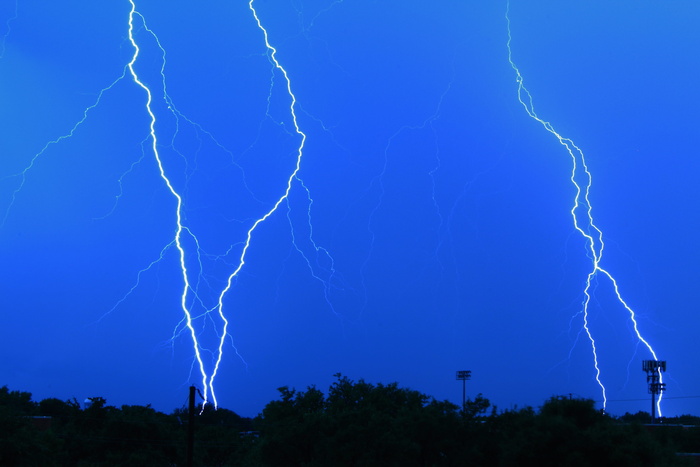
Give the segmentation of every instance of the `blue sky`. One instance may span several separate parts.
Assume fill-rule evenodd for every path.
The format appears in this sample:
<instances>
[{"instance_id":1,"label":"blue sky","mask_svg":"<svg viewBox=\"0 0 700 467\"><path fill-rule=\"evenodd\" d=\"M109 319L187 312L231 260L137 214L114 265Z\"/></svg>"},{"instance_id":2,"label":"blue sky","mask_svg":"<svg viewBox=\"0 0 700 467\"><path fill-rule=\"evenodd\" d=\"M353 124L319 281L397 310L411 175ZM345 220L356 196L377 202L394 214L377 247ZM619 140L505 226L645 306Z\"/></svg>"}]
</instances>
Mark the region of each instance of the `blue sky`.
<instances>
[{"instance_id":1,"label":"blue sky","mask_svg":"<svg viewBox=\"0 0 700 467\"><path fill-rule=\"evenodd\" d=\"M183 199L181 244L190 286L185 300L207 378L213 373L223 328L217 301L240 261L248 230L284 196L305 134L299 170L279 208L253 230L244 263L222 300L228 335L214 385L219 405L251 417L283 387L328 386L336 372L374 382L393 382L457 402L462 398L455 370L472 370L467 394L482 393L501 408L539 404L551 395L570 393L602 401L589 340L583 329L584 288L592 263L584 238L574 228L571 212L576 192L571 180L572 161L562 144L527 113L518 100L516 75L508 60L506 2L445 1L254 1L254 7L287 77L277 68L247 1L199 4L137 0L131 35L140 49L133 71L151 91L157 154L172 188ZM103 396L112 404L151 404L166 412L183 404L189 384L203 385L190 331L183 322L181 255L177 248L177 200L160 174L150 132L146 95L127 67L136 52L130 40L130 1L38 5L20 0L1 5L0 111L0 314L0 384L34 393L35 398ZM636 313L639 331L668 365L664 414L699 413L697 281L697 148L699 93L697 88L700 8L694 2L512 1L510 7L512 53L539 116L582 149L592 176L591 212L606 241L601 266L616 278L623 298ZM605 276L592 278L588 320L611 413L649 409L641 360L651 358Z\"/></svg>"}]
</instances>

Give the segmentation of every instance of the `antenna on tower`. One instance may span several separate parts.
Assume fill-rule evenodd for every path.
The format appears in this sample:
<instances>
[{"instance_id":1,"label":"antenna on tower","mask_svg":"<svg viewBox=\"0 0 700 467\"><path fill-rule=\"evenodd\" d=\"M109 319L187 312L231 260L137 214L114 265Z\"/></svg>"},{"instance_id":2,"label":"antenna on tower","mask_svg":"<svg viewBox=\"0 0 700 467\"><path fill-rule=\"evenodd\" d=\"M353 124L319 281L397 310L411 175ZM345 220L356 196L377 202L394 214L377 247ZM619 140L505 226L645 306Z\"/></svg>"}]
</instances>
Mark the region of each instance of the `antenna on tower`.
<instances>
[{"instance_id":1,"label":"antenna on tower","mask_svg":"<svg viewBox=\"0 0 700 467\"><path fill-rule=\"evenodd\" d=\"M656 419L656 396L659 395L666 390L666 384L661 381L661 373L666 371L666 361L652 360L643 360L643 369L647 374L647 380L649 388L648 390L651 395L651 423L654 424Z\"/></svg>"}]
</instances>

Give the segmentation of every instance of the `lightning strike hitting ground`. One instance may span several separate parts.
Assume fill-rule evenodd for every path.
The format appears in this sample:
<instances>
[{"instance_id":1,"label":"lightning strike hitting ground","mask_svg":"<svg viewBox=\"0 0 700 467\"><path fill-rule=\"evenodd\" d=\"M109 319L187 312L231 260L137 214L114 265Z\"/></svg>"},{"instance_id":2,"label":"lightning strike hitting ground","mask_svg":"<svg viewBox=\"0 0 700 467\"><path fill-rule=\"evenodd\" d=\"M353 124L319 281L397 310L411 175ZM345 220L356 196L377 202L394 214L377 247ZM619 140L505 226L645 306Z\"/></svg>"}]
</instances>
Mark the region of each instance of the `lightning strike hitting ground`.
<instances>
[{"instance_id":1,"label":"lightning strike hitting ground","mask_svg":"<svg viewBox=\"0 0 700 467\"><path fill-rule=\"evenodd\" d=\"M179 253L181 267L184 286L181 298L181 306L186 318L186 322L193 341L193 347L202 378L202 383L204 390L204 400L207 401L208 388L207 383L207 375L202 358L200 347L192 321L192 315L187 305L188 293L190 289L189 275L185 261L185 252L182 242L182 234L185 229L182 222L182 197L175 189L165 172L158 148L158 142L155 129L156 117L151 106L153 98L150 88L140 80L134 68L135 63L139 55L140 49L134 38L134 18L138 15L143 21L143 17L136 11L136 6L133 0L129 0L132 8L129 14L129 39L134 49L134 54L128 65L129 70L135 83L143 89L147 95L146 109L150 117L149 125L153 156L155 157L161 177L176 200L176 225L175 244Z\"/></svg>"},{"instance_id":2,"label":"lightning strike hitting ground","mask_svg":"<svg viewBox=\"0 0 700 467\"><path fill-rule=\"evenodd\" d=\"M134 1L130 0L132 7L129 18L129 38L135 51L132 59L128 67L135 83L147 93L146 109L150 117L150 131L151 149L157 163L161 177L176 201L175 215L176 219L176 230L173 242L179 253L179 261L183 282L183 287L180 302L186 328L191 336L197 366L202 377L203 395L205 405L210 398L214 406L218 405L214 384L219 371L224 352L224 346L229 333L230 322L224 311L224 301L234 282L245 264L255 230L278 210L281 205L287 201L295 181L305 190L309 211L312 203L309 190L299 176L300 167L306 136L299 127L296 112L296 98L291 89L291 82L286 70L277 59L277 50L270 44L267 31L263 26L251 0L248 5L258 27L263 34L268 58L276 71L280 72L284 78L287 92L291 101L289 106L294 132L300 139L296 152L296 162L286 181L286 187L269 210L252 223L246 234L237 264L227 278L225 287L220 291L216 305L212 307L205 307L202 315L194 316L189 301L190 294L194 294L200 303L187 266L187 253L183 241L183 235L188 235L196 245L196 251L198 258L200 254L199 239L183 222L183 199L176 189L168 176L159 152L156 131L157 120L152 107L153 94L140 78L134 68L139 54L139 48L134 37L134 19L138 16L143 23L143 27L152 35L161 51L163 60L163 65L160 72L163 80L164 100L178 122L180 118L193 123L178 111L165 90L165 52L154 32L147 27L142 15L136 11ZM193 321L206 315L208 317L212 313L216 314L223 324L218 334L218 343L213 355L213 363L211 371L207 371L202 355L204 350L194 326ZM327 249L318 246L311 238L312 244L316 252L330 258ZM312 275L326 285L326 297L328 302L328 283L314 274L312 269ZM308 262L304 254L295 244L296 248Z\"/></svg>"},{"instance_id":3,"label":"lightning strike hitting ground","mask_svg":"<svg viewBox=\"0 0 700 467\"><path fill-rule=\"evenodd\" d=\"M216 399L213 387L214 381L220 366L223 352L223 348L229 324L223 312L223 304L224 298L231 287L234 279L244 266L247 252L250 247L253 233L261 223L265 222L269 217L277 211L280 205L288 199L294 181L297 177L300 167L306 135L300 129L297 121L296 110L296 98L291 89L291 82L285 69L276 58L277 50L270 44L267 31L263 26L253 5L254 0L250 0L249 7L259 28L263 33L269 58L273 63L275 68L281 72L286 82L286 87L292 102L289 107L295 132L301 139L298 147L295 168L287 180L286 188L284 192L275 203L271 209L253 223L246 235L244 246L241 252L238 265L228 278L226 286L221 292L218 302L217 310L224 323L223 331L219 344L216 362L208 384L211 390L213 402L216 406Z\"/></svg>"},{"instance_id":4,"label":"lightning strike hitting ground","mask_svg":"<svg viewBox=\"0 0 700 467\"><path fill-rule=\"evenodd\" d=\"M561 135L555 130L551 123L540 118L535 111L533 100L532 96L525 86L523 77L519 69L513 61L511 45L512 40L509 13L510 5L507 1L505 18L507 25L508 38L507 42L508 60L516 75L518 98L524 109L531 118L538 122L550 133L556 137L559 142L566 150L571 158L572 166L570 179L576 190L573 206L570 211L575 229L583 236L586 242L587 255L591 261L591 268L587 276L583 292L585 297L582 304L583 327L590 341L593 356L595 371L595 378L602 391L604 410L607 403L606 389L601 379L601 371L599 367L599 356L596 346L596 342L589 325L589 307L592 297L591 285L595 278L602 275L608 279L612 285L618 301L627 311L637 338L648 350L654 360L658 360L656 353L648 341L644 339L639 330L635 312L622 297L616 280L613 275L601 266L603 251L605 246L602 231L595 225L592 213L592 205L589 197L592 184L592 176L587 166L584 154L580 148L576 146L572 140ZM661 395L657 403L658 411L661 415ZM659 371L660 378L661 382L663 377Z\"/></svg>"},{"instance_id":5,"label":"lightning strike hitting ground","mask_svg":"<svg viewBox=\"0 0 700 467\"><path fill-rule=\"evenodd\" d=\"M27 177L39 161L53 146L73 137L100 104L105 94L128 76L145 95L144 108L149 121L147 137L141 143L142 153L117 180L118 192L110 209L105 214L92 218L97 221L106 219L114 213L124 192L123 181L146 157L155 160L159 176L175 204L172 208L174 231L167 245L162 248L157 258L138 271L134 284L97 322L102 320L122 305L127 298L139 287L143 275L163 260L172 246L177 250L179 275L182 281L179 304L183 317L173 330L171 342L184 333L191 339L194 356L192 369L198 370L204 403L218 404L214 387L215 380L220 371L226 339L231 337L229 333L230 322L224 311L224 302L245 264L256 229L286 204L293 248L301 255L311 271L311 276L323 285L325 298L331 310L335 313L330 297L336 272L333 259L328 251L314 240L311 219L312 198L310 190L299 175L306 136L301 130L297 118L297 103L287 71L277 59L277 49L270 44L269 38L254 6L254 0L249 1L248 8L264 39L265 55L271 66L270 94L268 98L266 115L288 135L299 139L293 170L287 175L274 200L261 216L251 220L243 239L231 242L223 254L213 255L204 252L200 240L187 219L185 188L179 188L170 161L162 154L166 148L187 162L187 155L174 146L182 123L189 124L212 141L216 148L229 156L228 164L239 171L243 188L256 203L263 203L248 187L244 170L233 158L233 153L225 147L208 131L178 110L167 92L166 79L166 51L156 33L148 27L145 17L138 11L135 0L128 0L130 7L128 15L128 41L133 51L120 76L100 91L93 103L84 109L81 118L64 134L50 141L31 157L28 164L20 171L5 178L18 180L6 208L0 216L0 228L5 224L19 194L23 190ZM274 74L281 74L284 79L293 131L288 131L282 122L275 121L269 114L271 94L275 83ZM305 221L308 234L303 247L298 243L290 213L292 207L289 199L293 186L298 186L306 203ZM214 287L204 275L203 258L225 264L231 272L225 275L221 287L213 291L215 299L209 302L199 289L203 286L210 290ZM144 39L153 42L147 46L160 53L160 81L150 82L141 76L156 71L151 68L142 69L142 47L145 52ZM205 347L201 334L210 321L216 335L214 349ZM168 134L166 145L160 142L159 135L169 123L175 128ZM3 46L9 31L9 23L17 16L15 4L15 16L9 19L6 33L0 40ZM162 86L161 102L154 90ZM228 255L237 255L235 262L227 261ZM313 263L304 251L315 256ZM234 351L245 364L237 349L232 345ZM198 321L204 322L201 326L194 323Z\"/></svg>"},{"instance_id":6,"label":"lightning strike hitting ground","mask_svg":"<svg viewBox=\"0 0 700 467\"><path fill-rule=\"evenodd\" d=\"M213 3L196 9L174 2L169 8L143 1L44 3L7 0L0 10L0 100L3 104L0 171L0 308L3 312L2 373L8 385L38 391L39 397L106 396L112 404L155 403L163 411L181 404L187 386L197 385L207 409L224 406L253 417L275 395L274 387L322 384L334 373L406 384L444 400L454 398L453 368L470 368L480 375L473 385L500 405L533 405L555 392L589 392L612 412L637 411L638 384L629 384L633 361L670 354L682 369L692 364L693 326L686 325L696 293L677 294L678 275L693 281L695 219L685 215L687 200L697 198L692 153L675 135L681 124L690 144L697 88L674 86L695 71L675 45L699 40L691 26L669 30L665 42L643 47L655 15L668 12L667 21L686 20L667 8L612 9L604 2L562 9L527 8L533 19L566 19L566 42L545 45L547 53L576 59L574 66L591 65L565 85L605 83L593 102L577 109L578 116L616 129L600 141L617 156L605 162L611 173L598 173L598 160L549 122L536 93L519 48L516 8L488 2L404 2L398 12L381 2L251 0ZM633 224L608 223L595 199L604 175L615 178L617 169L626 176L614 203L626 203ZM665 304L666 334L683 327L671 346L660 350L637 297L646 289L643 277L653 277L655 289L645 294L645 302ZM611 240L614 235L635 235L635 227L657 239L638 261L618 257ZM513 149L530 136L543 137L552 160L512 161ZM528 387L514 393L507 389L533 373L513 353L548 367ZM663 397L664 415L698 410ZM680 381L673 388L686 397L698 382ZM642 100L637 97L657 82L674 84L661 86ZM581 358L583 371L573 377L567 374ZM502 100L504 85L519 97ZM635 132L659 122L654 132Z\"/></svg>"}]
</instances>

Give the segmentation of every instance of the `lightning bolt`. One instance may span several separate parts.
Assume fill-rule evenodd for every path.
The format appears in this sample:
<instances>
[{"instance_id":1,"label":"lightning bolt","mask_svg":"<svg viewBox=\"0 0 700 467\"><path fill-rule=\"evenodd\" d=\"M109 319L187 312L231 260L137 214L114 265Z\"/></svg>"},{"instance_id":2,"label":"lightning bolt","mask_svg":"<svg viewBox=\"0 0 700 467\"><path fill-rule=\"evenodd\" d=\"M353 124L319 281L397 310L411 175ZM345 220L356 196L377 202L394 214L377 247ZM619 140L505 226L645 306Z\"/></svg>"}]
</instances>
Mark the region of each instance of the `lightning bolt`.
<instances>
[{"instance_id":1,"label":"lightning bolt","mask_svg":"<svg viewBox=\"0 0 700 467\"><path fill-rule=\"evenodd\" d=\"M301 163L307 136L300 128L297 117L299 110L288 73L277 58L277 49L271 45L268 34L254 6L254 0L249 0L248 7L264 39L266 57L270 64L272 76L270 94L275 84L275 76L282 76L289 101L289 111L293 128L287 129L282 122L274 122L297 141L293 170L284 176L285 182L261 216L244 222L249 223L242 240L231 242L223 254L205 254L199 238L187 219L187 185L191 173L185 173L183 189L170 164L166 149L188 163L186 155L175 147L181 124L186 123L194 127L198 138L203 134L212 141L216 148L231 156L228 163L240 172L243 187L255 202L263 204L248 187L244 170L233 159L233 153L221 144L211 133L179 111L168 94L166 84L166 52L156 33L148 27L145 17L137 9L136 0L128 0L128 34L126 39L133 51L121 74L99 92L95 100L83 110L81 118L64 134L48 142L30 158L24 169L8 177L16 180L16 186L12 192L9 203L0 215L0 228L4 225L29 174L50 149L75 135L102 100L103 96L121 82L126 81L143 93L145 99L144 108L148 123L147 137L141 142L142 154L117 180L118 192L109 213L94 219L99 220L110 216L115 211L123 193L122 181L146 158L153 158L159 176L174 205L172 209L174 226L171 238L156 258L138 272L134 284L97 322L101 321L123 304L140 285L142 276L163 260L168 251L177 251L179 275L182 281L178 299L182 318L173 331L171 342L183 334L189 335L193 348L192 370L197 372L203 391L203 406L211 401L214 406L218 406L214 383L220 371L226 340L231 337L229 332L230 322L224 311L224 303L247 259L255 232L266 221L285 205L292 232L292 245L305 259L313 278L323 283L325 299L333 312L330 296L336 277L334 261L328 250L314 241L311 214L313 202L309 188L300 176ZM290 198L293 188L298 189L306 203L305 215L307 235L304 249L298 243L289 213L291 209ZM149 60L143 60L142 50L146 51L142 35L152 42L155 51L160 51L160 79L150 82L138 72ZM226 268L220 284L213 286L204 274L205 261L222 262ZM213 349L204 348L202 334L211 321L215 335ZM307 248L316 259L312 262L303 251ZM161 133L169 124L170 128L167 140ZM269 95L266 117L272 118L269 113L271 95ZM212 297L203 296L204 291L212 291ZM9 32L9 22L8 31L0 40L2 45ZM188 171L196 171L197 167L187 166ZM234 352L244 361L234 345Z\"/></svg>"},{"instance_id":2,"label":"lightning bolt","mask_svg":"<svg viewBox=\"0 0 700 467\"><path fill-rule=\"evenodd\" d=\"M296 161L294 169L287 179L286 188L283 193L266 213L255 221L247 232L245 242L240 255L238 265L228 278L226 286L220 293L217 308L219 315L224 323L223 332L219 341L218 354L209 382L213 401L216 406L216 398L213 387L221 362L224 344L229 324L223 312L223 306L224 298L232 286L234 278L238 276L245 263L247 253L250 247L253 234L258 227L277 211L284 202L288 200L294 180L298 179L298 174L300 170L304 147L307 136L299 127L296 111L297 99L291 88L291 81L286 70L277 59L277 49L271 45L267 31L262 24L254 5L254 0L250 0L248 6L259 28L263 34L268 58L276 69L282 74L286 83L286 88L291 100L289 108L295 133L301 138L296 153Z\"/></svg>"},{"instance_id":3,"label":"lightning bolt","mask_svg":"<svg viewBox=\"0 0 700 467\"><path fill-rule=\"evenodd\" d=\"M277 58L277 49L271 45L268 34L254 6L254 0L249 0L248 7L264 39L267 58L272 66L273 78L270 85L274 85L274 73L280 73L284 80L290 101L289 108L293 129L289 134L299 138L294 167L286 179L285 187L270 208L254 221L245 233L245 240L240 243L241 250L237 260L218 295L215 306L207 307L197 292L202 270L201 250L198 238L184 222L184 202L182 194L177 191L163 164L156 133L157 119L152 107L153 93L136 72L135 67L139 54L139 47L134 37L134 22L137 17L144 28L153 37L161 51L163 64L160 71L163 89L163 98L168 108L175 118L178 129L180 118L191 124L211 138L217 146L230 154L212 135L178 111L165 90L165 51L155 33L147 27L144 17L136 10L134 0L129 0L131 5L129 17L129 39L135 52L127 67L133 80L147 95L146 110L150 118L150 134L151 151L159 169L160 176L176 201L175 214L176 227L173 241L169 246L174 245L179 253L179 263L183 285L180 304L184 317L173 333L173 339L183 331L188 331L193 343L196 365L201 375L204 405L211 399L214 406L218 406L214 384L220 370L226 340L229 335L230 322L224 311L225 300L246 262L255 231L285 203L290 210L289 197L294 186L299 185L307 201L308 240L316 255L328 261L331 265L324 272L329 278L325 279L314 273L312 263L297 244L292 230L292 242L297 251L303 256L310 268L312 276L324 284L326 300L333 311L329 296L331 283L335 272L333 260L328 251L313 240L313 229L311 225L311 207L313 203L309 189L299 175L307 135L300 129L297 116L297 98L293 92L289 75ZM222 324L212 359L213 363L211 373L207 372L202 353L205 349L201 346L193 321L203 317L211 318L213 314ZM197 285L193 283L191 268L188 270L188 254L182 238L187 235L195 245L199 273ZM193 314L192 305L188 306L192 295L205 311L197 315ZM177 128L169 146L182 156L174 147L174 139L178 132ZM234 245L224 254L213 259L220 259L229 255Z\"/></svg>"},{"instance_id":4,"label":"lightning bolt","mask_svg":"<svg viewBox=\"0 0 700 467\"><path fill-rule=\"evenodd\" d=\"M147 100L145 107L150 118L149 126L152 152L157 164L161 177L176 201L176 222L175 245L179 253L179 260L184 285L180 301L182 310L186 319L186 324L191 336L196 359L202 378L202 384L204 388L204 399L206 403L208 390L207 381L207 374L205 369L197 336L193 324L192 314L187 305L188 293L190 289L189 275L185 259L186 255L182 240L182 235L185 230L182 219L183 199L173 186L165 171L158 147L158 140L155 129L157 119L152 108L153 96L149 87L141 81L134 67L140 53L140 49L134 37L134 20L137 15L146 26L142 15L136 11L136 6L133 0L129 0L130 4L128 37L134 49L134 53L131 60L127 66L134 82L146 92Z\"/></svg>"},{"instance_id":5,"label":"lightning bolt","mask_svg":"<svg viewBox=\"0 0 700 467\"><path fill-rule=\"evenodd\" d=\"M134 67L139 54L139 47L134 37L134 19L138 16L146 29L155 37L164 57L164 51L153 31L147 28L143 16L137 12L134 1L130 0L132 8L129 17L129 39L135 51L128 68L135 83L145 91L147 96L146 109L150 118L150 130L151 150L158 166L160 175L176 202L175 214L176 220L176 228L174 243L179 253L179 261L183 283L180 304L185 317L185 325L192 339L196 362L201 375L204 392L203 397L206 405L210 395L214 406L218 405L214 385L222 360L225 342L229 332L230 322L224 312L224 301L233 284L246 262L246 258L256 229L276 212L283 203L288 200L294 181L298 180L308 194L308 190L298 176L300 170L306 136L299 127L296 111L296 97L292 91L290 79L286 70L277 59L277 51L270 43L268 33L264 27L251 0L248 6L259 28L263 34L268 58L275 69L281 73L286 83L286 88L291 101L289 107L295 134L301 139L297 148L295 168L287 179L286 188L269 210L252 223L251 227L247 230L237 265L227 278L226 285L219 294L216 306L206 310L204 314L216 313L223 324L215 354L212 374L207 373L202 356L202 349L193 322L194 316L188 304L189 296L192 286L186 260L187 255L183 241L183 234L187 233L198 246L198 239L183 223L183 197L175 188L167 174L158 147L158 141L155 129L157 122L155 114L152 108L153 94L150 89L139 77ZM176 112L166 92L165 99L171 111ZM181 116L178 111L176 117Z\"/></svg>"},{"instance_id":6,"label":"lightning bolt","mask_svg":"<svg viewBox=\"0 0 700 467\"><path fill-rule=\"evenodd\" d=\"M508 36L507 44L508 58L510 64L516 75L517 90L518 100L530 117L539 123L558 140L570 156L572 164L570 179L575 188L575 195L573 205L570 211L575 229L585 238L587 255L591 261L591 268L586 278L584 290L584 297L582 305L583 326L590 342L593 356L596 382L601 388L603 399L603 410L607 404L606 388L601 379L601 371L599 365L599 358L595 340L591 331L589 323L589 306L592 299L592 283L597 277L602 276L610 282L619 303L627 310L637 338L647 349L652 356L654 360L658 360L656 353L650 344L642 335L639 330L635 312L622 297L617 281L610 272L601 266L605 244L602 231L594 222L592 204L589 197L592 184L592 175L587 165L584 153L571 139L564 137L555 130L551 123L541 118L536 114L532 96L524 84L524 78L513 60L511 45L512 39L509 14L510 2L507 0L505 16ZM658 411L661 416L661 394L656 404ZM659 370L660 381L662 382L662 376Z\"/></svg>"}]
</instances>

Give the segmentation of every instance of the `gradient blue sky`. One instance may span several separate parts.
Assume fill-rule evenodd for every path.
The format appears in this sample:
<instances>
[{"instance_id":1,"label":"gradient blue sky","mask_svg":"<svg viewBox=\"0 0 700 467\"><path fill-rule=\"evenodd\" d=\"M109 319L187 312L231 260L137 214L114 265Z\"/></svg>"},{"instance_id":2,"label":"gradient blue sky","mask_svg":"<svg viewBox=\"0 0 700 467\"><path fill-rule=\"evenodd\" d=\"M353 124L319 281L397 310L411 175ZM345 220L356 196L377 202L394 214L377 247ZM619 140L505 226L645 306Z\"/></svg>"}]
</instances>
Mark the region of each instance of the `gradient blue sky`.
<instances>
[{"instance_id":1,"label":"gradient blue sky","mask_svg":"<svg viewBox=\"0 0 700 467\"><path fill-rule=\"evenodd\" d=\"M306 135L300 172L287 201L254 231L245 264L223 302L230 334L215 385L220 405L247 416L256 415L281 386L326 388L336 372L374 382L396 382L442 399L461 400L461 386L454 378L456 370L473 370L467 394L482 393L501 408L539 404L549 396L568 393L600 400L590 343L582 332L583 287L592 263L572 222L571 159L555 138L529 117L518 101L515 74L508 61L505 1L255 0L255 7L291 83L299 129ZM189 384L201 385L190 335L183 331L180 303L183 281L175 246L176 202L159 174L150 141L146 94L128 74L118 81L135 52L129 39L129 1L18 2L0 4L0 67L0 385L32 392L37 399L103 396L112 404L151 404L166 412L183 405ZM695 1L512 1L510 8L513 54L540 116L583 149L593 176L592 212L607 241L603 266L617 278L623 298L637 311L639 330L668 364L665 414L700 413L698 282L698 174L700 7ZM134 69L154 94L155 129L166 174L184 201L183 222L199 241L183 236L192 287L187 299L209 374L223 322L214 314L206 317L238 261L247 230L284 192L300 140L294 129L285 79L269 60L263 35L245 1L199 3L139 1L135 4L167 54L164 70L170 103L163 99L162 52L136 15L133 35L141 50ZM640 360L649 358L607 281L597 280L589 317L612 413L648 410L647 387Z\"/></svg>"}]
</instances>

